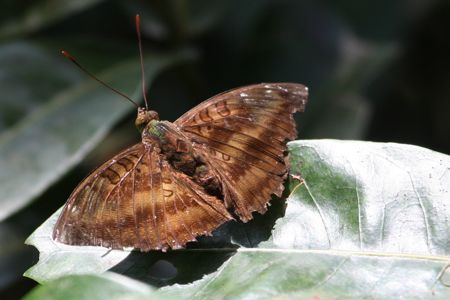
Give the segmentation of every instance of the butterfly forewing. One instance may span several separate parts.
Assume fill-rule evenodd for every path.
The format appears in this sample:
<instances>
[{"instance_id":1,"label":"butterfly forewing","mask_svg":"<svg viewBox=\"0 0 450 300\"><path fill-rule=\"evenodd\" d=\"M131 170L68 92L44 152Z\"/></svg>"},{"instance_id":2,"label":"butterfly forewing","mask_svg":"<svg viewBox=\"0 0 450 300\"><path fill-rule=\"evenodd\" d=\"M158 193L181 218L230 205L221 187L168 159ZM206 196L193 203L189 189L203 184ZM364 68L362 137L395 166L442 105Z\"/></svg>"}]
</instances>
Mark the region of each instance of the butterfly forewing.
<instances>
[{"instance_id":1,"label":"butterfly forewing","mask_svg":"<svg viewBox=\"0 0 450 300\"><path fill-rule=\"evenodd\" d=\"M121 235L126 235L124 231L129 228L134 216L131 210L124 201L121 196L131 190L130 186L130 182L124 182L134 170L143 153L142 148L142 144L138 144L122 152L101 166L80 183L69 198L57 222L53 232L53 237L57 240L67 244L86 245L99 245L103 243L106 246L114 247L118 244L122 244ZM108 223L109 225L104 239L99 238L103 231L102 226ZM128 167L129 171L123 172L118 172L113 170L126 170ZM109 239L108 236L115 236ZM120 215L116 214L120 210Z\"/></svg>"},{"instance_id":2,"label":"butterfly forewing","mask_svg":"<svg viewBox=\"0 0 450 300\"><path fill-rule=\"evenodd\" d=\"M253 85L229 91L216 96L202 103L178 119L175 123L197 144L196 149L201 154L215 174L221 181L225 204L233 208L242 221L251 220L253 211L264 212L272 194L280 195L283 189L283 180L287 173L287 165L285 161L286 141L296 137L295 123L292 114L297 111L303 111L307 100L308 90L303 85L287 83Z\"/></svg>"},{"instance_id":3,"label":"butterfly forewing","mask_svg":"<svg viewBox=\"0 0 450 300\"><path fill-rule=\"evenodd\" d=\"M71 195L56 224L53 234L54 239L67 244L103 246L113 248L135 247L144 251L155 249L179 248L200 235L210 233L221 224L232 218L222 203L216 198L205 193L202 188L187 176L172 167L159 152L158 148L144 145L140 143L120 153L97 169L82 182Z\"/></svg>"},{"instance_id":4,"label":"butterfly forewing","mask_svg":"<svg viewBox=\"0 0 450 300\"><path fill-rule=\"evenodd\" d=\"M174 227L170 228L172 241L177 239L178 236L185 236L185 240L192 240L196 236L210 233L221 224L229 220L233 219L221 201L213 196L209 195L186 175L180 172L174 172L173 169L167 161L162 161L163 173L165 177L164 195L163 199L169 205L166 205L166 217L170 220L167 223Z\"/></svg>"}]
</instances>

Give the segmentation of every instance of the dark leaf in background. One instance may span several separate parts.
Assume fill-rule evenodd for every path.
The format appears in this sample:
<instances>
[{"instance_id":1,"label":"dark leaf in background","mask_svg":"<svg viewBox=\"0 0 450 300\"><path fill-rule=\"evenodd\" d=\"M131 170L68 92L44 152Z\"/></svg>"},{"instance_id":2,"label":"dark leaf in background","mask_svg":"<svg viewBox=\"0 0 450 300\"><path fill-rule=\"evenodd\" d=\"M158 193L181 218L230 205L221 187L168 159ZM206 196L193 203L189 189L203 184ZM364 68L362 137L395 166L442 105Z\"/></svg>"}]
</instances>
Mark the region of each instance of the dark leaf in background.
<instances>
[{"instance_id":1,"label":"dark leaf in background","mask_svg":"<svg viewBox=\"0 0 450 300\"><path fill-rule=\"evenodd\" d=\"M26 34L30 32L34 32L51 23L77 12L83 11L93 5L103 1L104 0L90 0L68 1L44 0L33 1L28 3L24 2L20 3L12 0L3 0L0 27L0 38L4 39Z\"/></svg>"},{"instance_id":2,"label":"dark leaf in background","mask_svg":"<svg viewBox=\"0 0 450 300\"><path fill-rule=\"evenodd\" d=\"M78 71L55 55L58 52L50 53L44 48L34 43L19 41L0 46L0 87L2 100L0 104L1 109L0 114L0 133L35 110L57 92L62 90L80 81L82 77ZM49 67L49 65L53 66L46 72L41 72Z\"/></svg>"},{"instance_id":3,"label":"dark leaf in background","mask_svg":"<svg viewBox=\"0 0 450 300\"><path fill-rule=\"evenodd\" d=\"M372 140L405 142L427 147L450 154L450 120L448 116L450 112L450 89L448 83L450 79L450 41L447 30L450 26L450 1L439 1L433 6L427 10L428 14L422 14L419 19L411 25L411 31L404 39L402 47L403 55L392 63L372 84L369 90L370 95L375 101L374 119L367 137Z\"/></svg>"},{"instance_id":4,"label":"dark leaf in background","mask_svg":"<svg viewBox=\"0 0 450 300\"><path fill-rule=\"evenodd\" d=\"M4 162L0 171L0 189L2 194L0 219L4 219L12 213L26 205L31 200L77 163L105 136L107 131L126 113L134 107L96 82L90 80L57 95L38 110L19 124L3 134L0 139L0 159ZM128 94L136 95L140 94L140 74L138 61L134 60L113 67L100 76L114 86ZM164 67L180 57L173 56L161 57L154 56L151 63L146 64L147 73L153 77Z\"/></svg>"}]
</instances>

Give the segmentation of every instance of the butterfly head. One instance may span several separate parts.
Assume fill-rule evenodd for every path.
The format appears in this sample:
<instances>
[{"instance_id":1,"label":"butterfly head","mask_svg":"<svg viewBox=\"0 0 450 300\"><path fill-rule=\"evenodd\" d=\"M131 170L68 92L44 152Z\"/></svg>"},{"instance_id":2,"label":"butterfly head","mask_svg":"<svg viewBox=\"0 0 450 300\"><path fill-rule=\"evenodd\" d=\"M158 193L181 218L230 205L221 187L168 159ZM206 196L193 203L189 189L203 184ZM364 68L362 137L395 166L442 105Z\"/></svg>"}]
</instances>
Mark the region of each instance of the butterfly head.
<instances>
[{"instance_id":1,"label":"butterfly head","mask_svg":"<svg viewBox=\"0 0 450 300\"><path fill-rule=\"evenodd\" d=\"M142 131L146 126L149 123L153 120L159 121L159 116L157 112L156 111L148 110L142 107L140 107L139 109L138 107L137 117L135 121L135 124L138 129L142 132Z\"/></svg>"}]
</instances>

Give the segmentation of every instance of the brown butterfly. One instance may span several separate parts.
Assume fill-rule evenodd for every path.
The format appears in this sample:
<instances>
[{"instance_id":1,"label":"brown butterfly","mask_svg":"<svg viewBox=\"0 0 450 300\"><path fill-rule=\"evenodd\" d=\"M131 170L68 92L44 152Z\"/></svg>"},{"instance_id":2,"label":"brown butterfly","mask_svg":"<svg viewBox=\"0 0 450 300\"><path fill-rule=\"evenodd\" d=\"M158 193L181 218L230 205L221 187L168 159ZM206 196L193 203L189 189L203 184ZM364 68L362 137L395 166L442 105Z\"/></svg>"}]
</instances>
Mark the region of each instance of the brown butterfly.
<instances>
[{"instance_id":1,"label":"brown butterfly","mask_svg":"<svg viewBox=\"0 0 450 300\"><path fill-rule=\"evenodd\" d=\"M53 239L66 244L103 246L116 249L132 247L142 251L175 249L181 248L201 235L208 235L220 225L234 218L229 211L245 223L252 219L252 212L265 213L272 194L281 196L288 170L286 159L286 141L297 137L293 113L304 110L308 94L307 88L301 84L289 83L264 83L239 88L222 93L207 100L190 110L174 122L160 121L157 112L144 108L138 108L136 125L143 135L141 142L124 150L103 164L82 181L69 198L54 228Z\"/></svg>"}]
</instances>

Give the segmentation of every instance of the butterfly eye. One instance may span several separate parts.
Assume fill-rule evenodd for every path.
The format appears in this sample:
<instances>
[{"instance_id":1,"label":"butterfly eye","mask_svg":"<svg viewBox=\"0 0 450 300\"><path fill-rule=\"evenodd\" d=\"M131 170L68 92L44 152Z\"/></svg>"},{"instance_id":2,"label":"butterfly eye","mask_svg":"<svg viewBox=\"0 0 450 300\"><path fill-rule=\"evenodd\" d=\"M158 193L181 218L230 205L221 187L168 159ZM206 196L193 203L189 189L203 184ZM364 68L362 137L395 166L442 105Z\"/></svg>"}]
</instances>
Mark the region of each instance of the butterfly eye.
<instances>
[{"instance_id":1,"label":"butterfly eye","mask_svg":"<svg viewBox=\"0 0 450 300\"><path fill-rule=\"evenodd\" d=\"M138 129L141 133L146 126L149 123L154 120L159 121L159 116L157 112L155 111L148 111L142 108L139 108L138 111L137 117L135 123L135 125Z\"/></svg>"}]
</instances>

